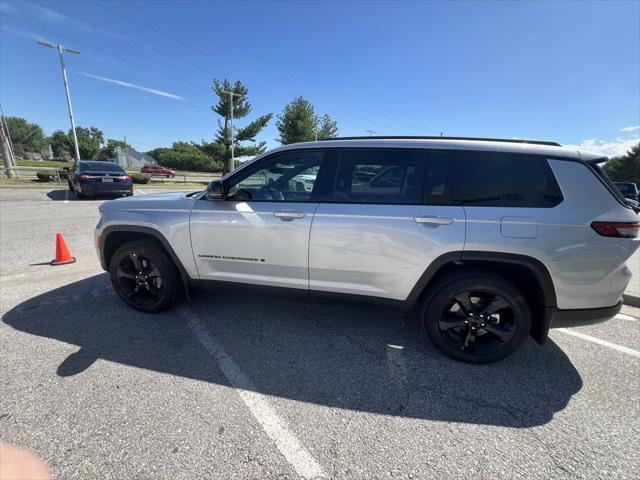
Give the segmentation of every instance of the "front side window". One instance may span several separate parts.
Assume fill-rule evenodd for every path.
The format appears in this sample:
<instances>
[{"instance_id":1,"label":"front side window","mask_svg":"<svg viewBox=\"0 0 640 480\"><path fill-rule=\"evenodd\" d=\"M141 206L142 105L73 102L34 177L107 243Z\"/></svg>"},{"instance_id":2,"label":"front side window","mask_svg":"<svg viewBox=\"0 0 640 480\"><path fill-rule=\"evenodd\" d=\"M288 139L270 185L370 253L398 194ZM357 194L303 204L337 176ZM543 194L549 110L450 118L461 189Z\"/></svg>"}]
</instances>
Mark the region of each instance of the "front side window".
<instances>
[{"instance_id":1,"label":"front side window","mask_svg":"<svg viewBox=\"0 0 640 480\"><path fill-rule=\"evenodd\" d=\"M231 179L227 193L227 200L234 201L272 201L305 202L311 201L311 197L317 185L316 180L321 168L324 154L320 151L302 151L280 154L270 158L253 168L249 166L246 172L242 172Z\"/></svg>"},{"instance_id":2,"label":"front side window","mask_svg":"<svg viewBox=\"0 0 640 480\"><path fill-rule=\"evenodd\" d=\"M335 202L356 203L420 204L422 200L422 190L426 153L418 151L394 149L378 149L374 150L358 149L350 150L345 148L340 155L331 200Z\"/></svg>"},{"instance_id":3,"label":"front side window","mask_svg":"<svg viewBox=\"0 0 640 480\"><path fill-rule=\"evenodd\" d=\"M562 201L562 194L546 159L537 156L492 152L452 152L456 165L454 177L458 186L458 202L464 205L474 206L536 207L541 208L553 207Z\"/></svg>"}]
</instances>

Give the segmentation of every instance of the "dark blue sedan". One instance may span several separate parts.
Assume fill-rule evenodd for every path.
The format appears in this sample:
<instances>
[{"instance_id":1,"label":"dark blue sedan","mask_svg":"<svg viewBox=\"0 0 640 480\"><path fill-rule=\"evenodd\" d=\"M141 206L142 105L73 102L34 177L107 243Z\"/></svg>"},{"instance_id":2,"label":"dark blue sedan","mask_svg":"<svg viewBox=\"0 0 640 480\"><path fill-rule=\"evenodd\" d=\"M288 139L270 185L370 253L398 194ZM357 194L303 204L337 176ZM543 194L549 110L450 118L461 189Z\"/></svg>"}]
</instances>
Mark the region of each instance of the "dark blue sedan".
<instances>
[{"instance_id":1,"label":"dark blue sedan","mask_svg":"<svg viewBox=\"0 0 640 480\"><path fill-rule=\"evenodd\" d=\"M69 189L75 192L78 199L82 199L89 195L104 194L124 195L129 196L133 195L133 185L131 176L127 173L118 165L112 162L94 161L78 161L69 173L68 179Z\"/></svg>"}]
</instances>

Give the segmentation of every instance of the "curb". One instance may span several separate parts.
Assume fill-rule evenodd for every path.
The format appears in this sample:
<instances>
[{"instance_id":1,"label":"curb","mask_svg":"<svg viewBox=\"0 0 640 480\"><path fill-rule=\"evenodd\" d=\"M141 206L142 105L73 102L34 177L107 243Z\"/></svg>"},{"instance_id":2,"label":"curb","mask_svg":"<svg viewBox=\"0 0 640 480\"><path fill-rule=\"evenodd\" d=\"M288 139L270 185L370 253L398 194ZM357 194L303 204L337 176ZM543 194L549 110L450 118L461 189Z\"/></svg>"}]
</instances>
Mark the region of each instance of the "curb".
<instances>
[{"instance_id":1,"label":"curb","mask_svg":"<svg viewBox=\"0 0 640 480\"><path fill-rule=\"evenodd\" d=\"M640 307L640 296L635 295L631 294L623 293L623 303L626 305L636 307Z\"/></svg>"}]
</instances>

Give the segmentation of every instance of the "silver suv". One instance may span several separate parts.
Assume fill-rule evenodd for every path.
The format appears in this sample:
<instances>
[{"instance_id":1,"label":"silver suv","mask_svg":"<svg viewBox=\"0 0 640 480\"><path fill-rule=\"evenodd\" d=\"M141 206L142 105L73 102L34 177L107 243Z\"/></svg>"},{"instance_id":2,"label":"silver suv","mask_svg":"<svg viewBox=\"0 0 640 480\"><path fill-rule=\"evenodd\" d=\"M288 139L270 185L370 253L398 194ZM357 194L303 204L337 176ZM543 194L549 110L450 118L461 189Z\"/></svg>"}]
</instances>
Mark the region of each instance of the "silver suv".
<instances>
[{"instance_id":1,"label":"silver suv","mask_svg":"<svg viewBox=\"0 0 640 480\"><path fill-rule=\"evenodd\" d=\"M103 203L95 236L102 267L109 272L116 293L131 307L149 313L169 308L192 287L246 284L306 295L337 295L392 303L405 308L416 308L421 323L433 344L448 356L471 362L489 362L503 358L517 350L529 335L542 345L550 327L576 326L606 321L621 309L621 295L632 276L625 263L640 244L638 218L597 164L607 158L541 141L445 138L373 138L365 137L295 144L274 149L210 184L206 191L191 193L166 193Z\"/></svg>"}]
</instances>

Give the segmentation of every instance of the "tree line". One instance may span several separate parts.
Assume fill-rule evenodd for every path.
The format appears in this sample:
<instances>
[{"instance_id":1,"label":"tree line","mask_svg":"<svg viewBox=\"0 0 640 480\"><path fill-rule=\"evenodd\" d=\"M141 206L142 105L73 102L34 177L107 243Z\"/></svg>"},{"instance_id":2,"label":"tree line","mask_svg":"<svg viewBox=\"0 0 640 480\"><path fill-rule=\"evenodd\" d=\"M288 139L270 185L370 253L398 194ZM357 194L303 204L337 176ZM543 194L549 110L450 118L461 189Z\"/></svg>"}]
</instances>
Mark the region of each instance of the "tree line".
<instances>
[{"instance_id":1,"label":"tree line","mask_svg":"<svg viewBox=\"0 0 640 480\"><path fill-rule=\"evenodd\" d=\"M199 142L176 141L169 148L157 148L147 152L161 165L181 170L202 171L229 171L235 167L231 163L231 110L233 106L234 121L243 124L240 128L235 123L233 129L233 148L235 158L256 156L266 151L266 142L255 140L259 133L266 127L273 117L272 113L263 114L245 124L244 120L252 111L247 87L239 81L220 80L214 79L212 89L218 98L216 104L211 107L213 112L219 116L215 136L211 141L203 140ZM276 125L279 135L278 141L283 144L332 138L338 135L338 124L327 114L317 114L312 104L301 95L291 101L277 117ZM23 156L28 152L40 153L51 147L54 158L72 159L74 150L71 128L67 131L57 130L47 137L39 125L18 117L7 117L7 123L16 155ZM77 126L76 131L79 152L82 159L108 160L114 157L116 147L125 147L124 141L109 138L105 140L104 133L95 126L85 127ZM226 92L234 92L232 97Z\"/></svg>"}]
</instances>

